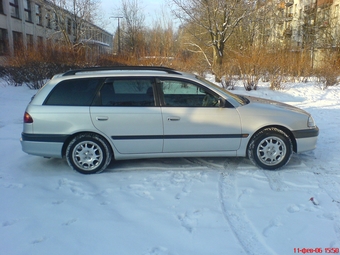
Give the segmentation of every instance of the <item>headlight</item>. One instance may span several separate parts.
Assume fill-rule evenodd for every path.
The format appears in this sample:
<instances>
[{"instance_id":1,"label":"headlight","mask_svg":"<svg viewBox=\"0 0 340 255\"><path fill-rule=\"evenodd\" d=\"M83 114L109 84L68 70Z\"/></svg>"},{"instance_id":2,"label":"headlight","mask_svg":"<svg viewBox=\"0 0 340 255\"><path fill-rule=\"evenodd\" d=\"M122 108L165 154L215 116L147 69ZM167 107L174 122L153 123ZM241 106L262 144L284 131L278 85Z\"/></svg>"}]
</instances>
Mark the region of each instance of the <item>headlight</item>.
<instances>
[{"instance_id":1,"label":"headlight","mask_svg":"<svg viewBox=\"0 0 340 255\"><path fill-rule=\"evenodd\" d=\"M316 126L314 120L312 116L309 116L308 120L307 125L309 128L315 128Z\"/></svg>"}]
</instances>

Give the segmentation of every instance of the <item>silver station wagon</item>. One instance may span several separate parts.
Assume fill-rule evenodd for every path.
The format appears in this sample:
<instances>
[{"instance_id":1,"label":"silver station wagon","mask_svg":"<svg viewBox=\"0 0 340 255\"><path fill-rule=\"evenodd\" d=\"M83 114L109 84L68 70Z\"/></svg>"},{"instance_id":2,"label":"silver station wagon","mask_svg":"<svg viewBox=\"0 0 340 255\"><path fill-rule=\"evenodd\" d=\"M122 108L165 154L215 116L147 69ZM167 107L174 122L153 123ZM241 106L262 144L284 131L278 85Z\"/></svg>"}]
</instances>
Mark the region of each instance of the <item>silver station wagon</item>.
<instances>
[{"instance_id":1,"label":"silver station wagon","mask_svg":"<svg viewBox=\"0 0 340 255\"><path fill-rule=\"evenodd\" d=\"M46 157L59 158L65 157L69 165L78 172L85 174L97 173L103 171L113 159L118 160L169 157L247 157L260 168L272 170L285 166L289 161L293 152L298 153L315 149L319 130L310 114L298 108L278 102L258 98L235 95L197 76L162 67L114 67L112 68L91 68L71 71L55 76L36 94L27 107L25 114L21 142L23 151L29 154Z\"/></svg>"}]
</instances>

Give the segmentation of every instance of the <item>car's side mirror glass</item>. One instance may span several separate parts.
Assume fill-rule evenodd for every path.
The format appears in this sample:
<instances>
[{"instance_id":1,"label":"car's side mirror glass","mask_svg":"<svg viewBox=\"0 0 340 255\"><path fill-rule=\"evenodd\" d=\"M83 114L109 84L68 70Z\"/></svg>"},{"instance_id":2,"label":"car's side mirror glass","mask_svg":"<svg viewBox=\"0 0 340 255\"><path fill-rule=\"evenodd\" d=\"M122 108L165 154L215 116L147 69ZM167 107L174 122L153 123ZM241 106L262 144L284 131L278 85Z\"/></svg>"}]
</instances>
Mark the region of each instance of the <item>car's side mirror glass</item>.
<instances>
[{"instance_id":1,"label":"car's side mirror glass","mask_svg":"<svg viewBox=\"0 0 340 255\"><path fill-rule=\"evenodd\" d=\"M224 108L226 104L224 99L220 97L218 99L218 105L220 108Z\"/></svg>"}]
</instances>

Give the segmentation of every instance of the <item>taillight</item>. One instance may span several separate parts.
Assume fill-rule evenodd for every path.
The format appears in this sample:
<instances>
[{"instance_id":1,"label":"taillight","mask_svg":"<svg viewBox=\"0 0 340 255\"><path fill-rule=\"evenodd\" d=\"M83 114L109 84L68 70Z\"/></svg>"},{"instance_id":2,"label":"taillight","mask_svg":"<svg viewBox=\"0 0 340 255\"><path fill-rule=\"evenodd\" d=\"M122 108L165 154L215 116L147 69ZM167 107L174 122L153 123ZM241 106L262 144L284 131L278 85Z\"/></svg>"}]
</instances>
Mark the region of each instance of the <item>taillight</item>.
<instances>
[{"instance_id":1,"label":"taillight","mask_svg":"<svg viewBox=\"0 0 340 255\"><path fill-rule=\"evenodd\" d=\"M24 118L24 123L33 123L33 118L26 112L25 111Z\"/></svg>"}]
</instances>

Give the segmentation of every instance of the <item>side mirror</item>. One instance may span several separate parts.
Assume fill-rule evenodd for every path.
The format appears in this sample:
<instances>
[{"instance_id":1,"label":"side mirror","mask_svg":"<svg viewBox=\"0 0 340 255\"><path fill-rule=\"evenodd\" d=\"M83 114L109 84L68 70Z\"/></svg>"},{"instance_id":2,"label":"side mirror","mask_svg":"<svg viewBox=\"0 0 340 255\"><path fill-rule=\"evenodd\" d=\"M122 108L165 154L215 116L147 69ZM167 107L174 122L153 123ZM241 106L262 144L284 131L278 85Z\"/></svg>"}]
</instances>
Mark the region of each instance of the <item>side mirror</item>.
<instances>
[{"instance_id":1,"label":"side mirror","mask_svg":"<svg viewBox=\"0 0 340 255\"><path fill-rule=\"evenodd\" d=\"M201 93L204 93L205 95L206 91L207 90L202 89L204 88L198 87L198 91Z\"/></svg>"},{"instance_id":2,"label":"side mirror","mask_svg":"<svg viewBox=\"0 0 340 255\"><path fill-rule=\"evenodd\" d=\"M218 107L221 108L225 108L225 100L221 97L219 97L218 100Z\"/></svg>"}]
</instances>

